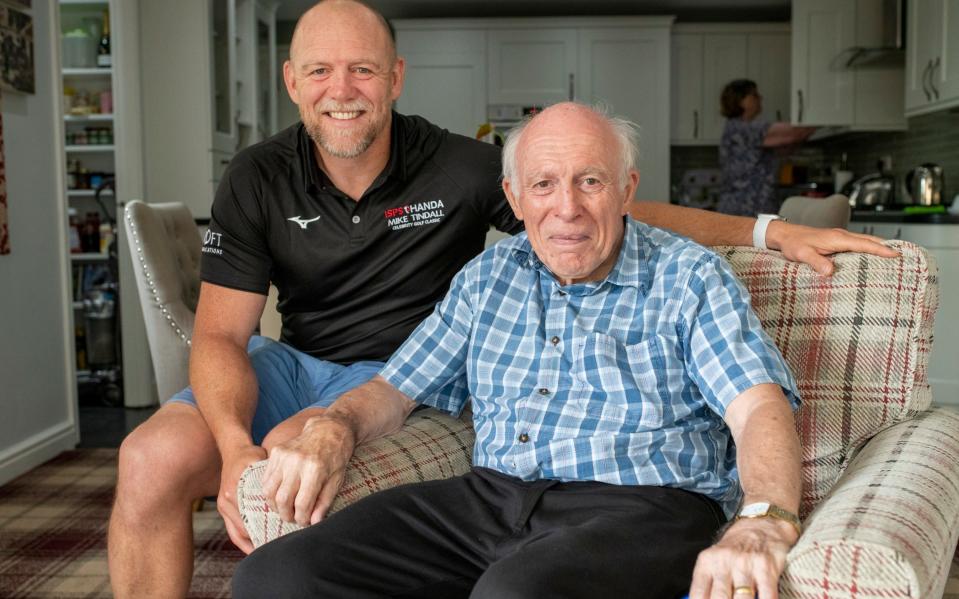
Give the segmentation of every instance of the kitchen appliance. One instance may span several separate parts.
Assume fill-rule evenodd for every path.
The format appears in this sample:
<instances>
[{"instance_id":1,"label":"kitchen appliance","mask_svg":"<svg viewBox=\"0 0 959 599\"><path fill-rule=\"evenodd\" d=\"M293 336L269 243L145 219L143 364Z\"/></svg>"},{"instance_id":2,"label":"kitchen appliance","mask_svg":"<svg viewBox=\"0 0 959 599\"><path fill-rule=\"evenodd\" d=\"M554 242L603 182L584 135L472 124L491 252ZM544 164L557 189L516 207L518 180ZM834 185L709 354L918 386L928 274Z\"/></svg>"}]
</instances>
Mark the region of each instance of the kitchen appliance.
<instances>
[{"instance_id":1,"label":"kitchen appliance","mask_svg":"<svg viewBox=\"0 0 959 599\"><path fill-rule=\"evenodd\" d=\"M942 203L943 187L943 168L935 163L926 163L916 167L907 173L905 177L905 191L907 201L912 204L924 206L938 205Z\"/></svg>"},{"instance_id":2,"label":"kitchen appliance","mask_svg":"<svg viewBox=\"0 0 959 599\"><path fill-rule=\"evenodd\" d=\"M873 173L860 178L850 183L846 190L850 205L855 209L872 208L889 205L895 203L895 181L892 176L879 173Z\"/></svg>"}]
</instances>

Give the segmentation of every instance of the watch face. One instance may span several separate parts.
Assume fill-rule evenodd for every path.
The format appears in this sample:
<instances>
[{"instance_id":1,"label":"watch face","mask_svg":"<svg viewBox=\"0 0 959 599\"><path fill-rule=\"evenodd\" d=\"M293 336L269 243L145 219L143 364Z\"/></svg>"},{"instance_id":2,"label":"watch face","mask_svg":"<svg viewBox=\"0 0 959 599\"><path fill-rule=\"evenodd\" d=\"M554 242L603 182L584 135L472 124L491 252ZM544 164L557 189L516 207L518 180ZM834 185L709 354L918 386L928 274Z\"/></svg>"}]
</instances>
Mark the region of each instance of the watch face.
<instances>
[{"instance_id":1,"label":"watch face","mask_svg":"<svg viewBox=\"0 0 959 599\"><path fill-rule=\"evenodd\" d=\"M745 506L741 509L739 515L742 517L755 517L764 515L768 512L770 505L768 502L759 502L757 503L752 503Z\"/></svg>"}]
</instances>

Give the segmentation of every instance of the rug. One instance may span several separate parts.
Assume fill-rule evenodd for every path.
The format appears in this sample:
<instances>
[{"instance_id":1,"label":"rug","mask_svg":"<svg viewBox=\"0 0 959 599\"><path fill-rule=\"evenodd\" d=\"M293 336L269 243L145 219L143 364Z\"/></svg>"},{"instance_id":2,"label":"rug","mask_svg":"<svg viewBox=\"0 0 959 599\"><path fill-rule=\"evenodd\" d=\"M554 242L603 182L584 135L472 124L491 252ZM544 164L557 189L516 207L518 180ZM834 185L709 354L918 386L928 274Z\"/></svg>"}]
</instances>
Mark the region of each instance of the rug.
<instances>
[{"instance_id":1,"label":"rug","mask_svg":"<svg viewBox=\"0 0 959 599\"><path fill-rule=\"evenodd\" d=\"M84 449L67 452L0 488L0 599L34 598L41 599L99 599L112 597L107 572L106 543L107 524L114 493L117 453L116 449ZM208 503L207 509L194 514L195 544L195 573L188 597L194 599L230 598L230 579L234 569L243 555L229 540L219 515ZM959 599L959 557L954 561L943 599Z\"/></svg>"},{"instance_id":2,"label":"rug","mask_svg":"<svg viewBox=\"0 0 959 599\"><path fill-rule=\"evenodd\" d=\"M112 597L108 576L106 549L107 524L113 499L116 476L117 449L84 449L67 452L0 488L0 598L96 599ZM230 598L230 580L235 567L243 555L229 540L220 518L210 501L205 510L194 514L195 544L195 573L188 598L199 599Z\"/></svg>"}]
</instances>

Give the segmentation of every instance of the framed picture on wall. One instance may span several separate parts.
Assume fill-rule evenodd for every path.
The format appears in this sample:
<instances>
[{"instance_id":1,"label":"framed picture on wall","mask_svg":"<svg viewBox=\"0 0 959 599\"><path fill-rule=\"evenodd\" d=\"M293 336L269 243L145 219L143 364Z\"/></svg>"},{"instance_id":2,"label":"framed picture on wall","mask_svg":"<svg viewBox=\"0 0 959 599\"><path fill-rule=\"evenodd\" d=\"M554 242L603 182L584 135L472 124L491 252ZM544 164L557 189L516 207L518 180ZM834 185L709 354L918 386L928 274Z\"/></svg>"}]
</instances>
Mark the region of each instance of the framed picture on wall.
<instances>
[{"instance_id":1,"label":"framed picture on wall","mask_svg":"<svg viewBox=\"0 0 959 599\"><path fill-rule=\"evenodd\" d=\"M9 7L0 3L0 89L29 93L35 93L33 20L31 15Z\"/></svg>"}]
</instances>

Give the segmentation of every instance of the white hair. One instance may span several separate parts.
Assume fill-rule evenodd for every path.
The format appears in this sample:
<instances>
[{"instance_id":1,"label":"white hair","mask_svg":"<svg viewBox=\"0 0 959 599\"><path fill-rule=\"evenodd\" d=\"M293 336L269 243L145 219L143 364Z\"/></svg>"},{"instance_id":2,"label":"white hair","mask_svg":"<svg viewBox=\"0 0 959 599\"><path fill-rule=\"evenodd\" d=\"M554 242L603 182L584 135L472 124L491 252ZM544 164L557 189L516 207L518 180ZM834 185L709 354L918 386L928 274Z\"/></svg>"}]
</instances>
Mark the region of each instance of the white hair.
<instances>
[{"instance_id":1,"label":"white hair","mask_svg":"<svg viewBox=\"0 0 959 599\"><path fill-rule=\"evenodd\" d=\"M639 126L633 122L623 118L610 115L608 107L603 104L589 105L577 102L569 102L593 113L609 125L620 147L620 153L622 168L620 175L620 183L624 185L629 179L629 172L634 168L639 155ZM502 177L506 180L513 180L517 170L517 150L521 138L530 122L535 119L536 115L532 115L507 132L502 153Z\"/></svg>"}]
</instances>

